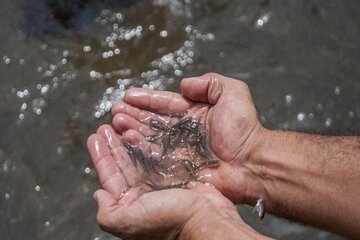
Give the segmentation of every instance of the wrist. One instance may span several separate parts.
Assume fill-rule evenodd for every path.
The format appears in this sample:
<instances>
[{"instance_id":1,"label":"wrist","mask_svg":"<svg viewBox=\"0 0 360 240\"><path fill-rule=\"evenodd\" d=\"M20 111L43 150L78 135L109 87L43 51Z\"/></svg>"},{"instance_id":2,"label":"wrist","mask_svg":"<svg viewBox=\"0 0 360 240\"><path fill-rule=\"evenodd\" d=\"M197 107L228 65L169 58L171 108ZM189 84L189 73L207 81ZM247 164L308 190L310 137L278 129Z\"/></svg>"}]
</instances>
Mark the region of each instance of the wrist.
<instances>
[{"instance_id":1,"label":"wrist","mask_svg":"<svg viewBox=\"0 0 360 240\"><path fill-rule=\"evenodd\" d=\"M211 239L268 239L262 235L254 230L248 225L243 222L238 213L235 209L231 210L224 208L204 208L199 210L186 222L182 228L178 238L179 240L188 239L186 240Z\"/></svg>"},{"instance_id":2,"label":"wrist","mask_svg":"<svg viewBox=\"0 0 360 240\"><path fill-rule=\"evenodd\" d=\"M246 182L247 183L246 194L242 199L238 199L237 203L239 202L251 205L256 205L257 200L261 198L265 200L265 204L267 203L267 199L269 198L267 189L267 182L263 180L266 173L267 175L265 166L269 158L268 154L271 147L276 138L278 137L276 131L265 129L259 122L258 126L254 130L250 140L251 147L245 147L245 151L246 150L250 149L249 153L246 159L243 160L240 167L245 172Z\"/></svg>"}]
</instances>

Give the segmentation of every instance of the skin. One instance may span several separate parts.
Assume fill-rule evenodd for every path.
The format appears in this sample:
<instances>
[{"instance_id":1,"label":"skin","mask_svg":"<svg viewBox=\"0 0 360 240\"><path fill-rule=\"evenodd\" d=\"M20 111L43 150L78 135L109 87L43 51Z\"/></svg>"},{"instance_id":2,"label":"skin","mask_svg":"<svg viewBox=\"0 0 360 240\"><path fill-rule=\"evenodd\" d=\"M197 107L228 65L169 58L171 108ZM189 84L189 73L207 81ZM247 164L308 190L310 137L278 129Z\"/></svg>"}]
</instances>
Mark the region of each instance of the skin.
<instances>
[{"instance_id":1,"label":"skin","mask_svg":"<svg viewBox=\"0 0 360 240\"><path fill-rule=\"evenodd\" d=\"M98 129L97 133L90 136L87 143L91 158L96 168L102 188L94 193L94 197L98 205L97 221L102 229L124 239L208 239L213 234L210 227L221 227L221 233L229 239L266 239L243 222L238 214L236 207L215 188L198 182L188 184L188 189L171 189L148 192L135 185L137 175L133 164L120 140L123 139L129 143L142 145L138 142L145 140L136 132L131 130L120 136L108 125L103 125Z\"/></svg>"},{"instance_id":2,"label":"skin","mask_svg":"<svg viewBox=\"0 0 360 240\"><path fill-rule=\"evenodd\" d=\"M360 213L360 174L360 165L358 159L360 148L360 137L327 137L295 133L266 130L259 122L251 94L246 84L240 81L211 73L199 77L184 79L181 83L182 95L175 93L142 89L131 89L126 92L124 100L113 107L112 112L114 116L113 125L118 134L124 137L130 133L137 135L139 145L146 145L144 137L155 133L149 126L149 119L158 119L171 125L179 120L179 113L184 113L188 116L197 118L204 126L214 158L221 160L219 168L207 168L202 170L203 181L210 183L226 197L235 203L244 203L254 205L259 198L263 198L266 211L286 218L326 229L354 239L360 239L360 224L357 220ZM197 231L208 226L210 217L216 218L222 211L212 211L200 210L201 214L188 218L187 223L180 228L180 237L185 235L187 239L202 239L203 231ZM215 223L226 229L223 236L218 236L219 228L208 228L206 239L222 238L227 239L247 233L247 230L242 231L241 225L233 224L233 220L225 217ZM146 228L143 232L149 232L153 228ZM178 205L173 209L167 209L176 212ZM123 171L129 171L127 167ZM132 182L130 178L125 180ZM115 231L116 227L110 230Z\"/></svg>"}]
</instances>

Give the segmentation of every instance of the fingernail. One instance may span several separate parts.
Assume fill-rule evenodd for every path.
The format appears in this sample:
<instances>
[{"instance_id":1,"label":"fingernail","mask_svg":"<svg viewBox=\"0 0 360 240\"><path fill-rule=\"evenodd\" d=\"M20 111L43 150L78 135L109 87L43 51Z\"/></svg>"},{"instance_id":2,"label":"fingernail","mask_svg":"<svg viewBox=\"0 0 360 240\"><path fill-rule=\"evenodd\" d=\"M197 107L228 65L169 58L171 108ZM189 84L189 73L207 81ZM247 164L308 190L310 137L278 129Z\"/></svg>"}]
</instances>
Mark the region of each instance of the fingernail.
<instances>
[{"instance_id":1,"label":"fingernail","mask_svg":"<svg viewBox=\"0 0 360 240\"><path fill-rule=\"evenodd\" d=\"M182 80L189 81L195 81L204 80L202 78L198 77L188 77L190 78L185 78Z\"/></svg>"},{"instance_id":2,"label":"fingernail","mask_svg":"<svg viewBox=\"0 0 360 240\"><path fill-rule=\"evenodd\" d=\"M98 201L96 193L96 191L93 195L94 200L97 202Z\"/></svg>"}]
</instances>

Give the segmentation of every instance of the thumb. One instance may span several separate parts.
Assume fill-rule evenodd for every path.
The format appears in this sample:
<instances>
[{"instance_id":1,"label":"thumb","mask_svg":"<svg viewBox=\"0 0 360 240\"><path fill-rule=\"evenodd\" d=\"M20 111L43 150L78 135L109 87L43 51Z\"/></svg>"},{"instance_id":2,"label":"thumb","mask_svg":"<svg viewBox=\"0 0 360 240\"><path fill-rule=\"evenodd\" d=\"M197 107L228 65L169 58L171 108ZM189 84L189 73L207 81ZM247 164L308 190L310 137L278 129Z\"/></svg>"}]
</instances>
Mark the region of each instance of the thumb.
<instances>
[{"instance_id":1,"label":"thumb","mask_svg":"<svg viewBox=\"0 0 360 240\"><path fill-rule=\"evenodd\" d=\"M98 211L102 211L101 212L107 213L111 212L117 208L117 202L115 198L108 192L106 190L100 189L95 192L93 196L98 206Z\"/></svg>"},{"instance_id":2,"label":"thumb","mask_svg":"<svg viewBox=\"0 0 360 240\"><path fill-rule=\"evenodd\" d=\"M186 78L181 81L181 90L184 96L195 102L201 102L213 104L216 104L222 92L222 86L223 82L221 80L223 76L216 74L206 74L200 77Z\"/></svg>"}]
</instances>

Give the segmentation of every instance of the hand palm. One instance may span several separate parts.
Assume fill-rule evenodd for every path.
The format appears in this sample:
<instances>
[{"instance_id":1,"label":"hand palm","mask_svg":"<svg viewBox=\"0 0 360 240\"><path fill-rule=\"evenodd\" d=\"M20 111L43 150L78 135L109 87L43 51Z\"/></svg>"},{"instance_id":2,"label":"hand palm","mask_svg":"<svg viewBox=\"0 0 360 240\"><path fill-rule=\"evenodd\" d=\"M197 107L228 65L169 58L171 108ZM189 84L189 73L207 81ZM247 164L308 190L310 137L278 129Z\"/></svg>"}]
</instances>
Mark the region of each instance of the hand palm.
<instances>
[{"instance_id":1,"label":"hand palm","mask_svg":"<svg viewBox=\"0 0 360 240\"><path fill-rule=\"evenodd\" d=\"M256 135L260 132L262 127L257 118L256 112L251 95L246 85L239 81L230 80L218 75L214 77L221 78L221 82L212 80L206 82L206 87L203 82L192 82L188 81L181 85L186 98L176 93L151 91L143 89L132 89L128 91L124 100L126 103L121 102L113 107L114 120L113 122L116 129L121 132L125 132L129 129L133 129L138 131L144 135L148 135L152 133L151 129L145 125L150 118L157 118L162 120L171 124L179 121L179 117L166 117L166 114L171 115L178 113L186 112L188 116L196 118L204 123L210 146L216 158L222 160L220 167L215 169L205 169L201 175L212 177L205 177L205 181L209 182L216 186L223 194L234 201L236 200L244 202L241 192L246 190L250 185L246 178L251 178L251 174L244 168L239 168L243 163L248 160L250 151L252 146L257 139L251 135ZM244 187L235 191L230 187L235 185Z\"/></svg>"},{"instance_id":2,"label":"hand palm","mask_svg":"<svg viewBox=\"0 0 360 240\"><path fill-rule=\"evenodd\" d=\"M134 180L137 176L130 159L121 143L120 136L114 132L111 126L103 125L98 129L97 133L89 137L88 142L88 148L92 159L98 173L99 179L104 190L98 190L94 196L97 201L99 206L98 219L99 224L104 230L121 237L140 239L155 239L164 238L176 235L178 230L195 214L203 208L226 208L236 212L236 208L214 188L199 183L189 184L190 190L182 189L173 189L151 192L147 192L133 184ZM127 141L136 141L136 135L127 134L122 137ZM145 231L147 236L142 236Z\"/></svg>"}]
</instances>

